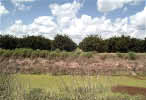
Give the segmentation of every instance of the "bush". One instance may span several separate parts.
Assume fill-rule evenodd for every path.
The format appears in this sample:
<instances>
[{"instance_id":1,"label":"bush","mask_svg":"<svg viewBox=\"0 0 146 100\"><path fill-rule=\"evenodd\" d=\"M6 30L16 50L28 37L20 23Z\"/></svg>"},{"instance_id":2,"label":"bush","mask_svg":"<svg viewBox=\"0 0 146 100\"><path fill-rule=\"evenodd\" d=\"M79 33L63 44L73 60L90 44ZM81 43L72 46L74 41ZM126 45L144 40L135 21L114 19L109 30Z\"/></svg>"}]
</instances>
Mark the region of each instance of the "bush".
<instances>
[{"instance_id":1,"label":"bush","mask_svg":"<svg viewBox=\"0 0 146 100\"><path fill-rule=\"evenodd\" d=\"M133 52L128 52L128 58L131 60L135 60L136 58L136 54Z\"/></svg>"},{"instance_id":2,"label":"bush","mask_svg":"<svg viewBox=\"0 0 146 100\"><path fill-rule=\"evenodd\" d=\"M60 53L59 53L55 51L51 51L53 52L49 52L49 56L47 56L51 59L55 59L54 58L60 57Z\"/></svg>"},{"instance_id":3,"label":"bush","mask_svg":"<svg viewBox=\"0 0 146 100\"><path fill-rule=\"evenodd\" d=\"M42 50L41 52L40 50L39 57L43 58L47 58L49 54L50 53L46 50Z\"/></svg>"},{"instance_id":4,"label":"bush","mask_svg":"<svg viewBox=\"0 0 146 100\"><path fill-rule=\"evenodd\" d=\"M12 50L5 50L2 55L2 56L7 57L8 57L12 56L13 52Z\"/></svg>"},{"instance_id":5,"label":"bush","mask_svg":"<svg viewBox=\"0 0 146 100\"><path fill-rule=\"evenodd\" d=\"M81 49L86 52L93 51L101 52L105 52L106 50L106 48L105 41L100 38L101 37L90 35L92 36L89 36L82 40L82 42L80 42L79 47Z\"/></svg>"},{"instance_id":6,"label":"bush","mask_svg":"<svg viewBox=\"0 0 146 100\"><path fill-rule=\"evenodd\" d=\"M70 51L74 51L77 47L76 43L73 42L68 36L64 35L65 36L61 35L57 35L54 40L52 46L53 51L54 50L58 49L61 50Z\"/></svg>"},{"instance_id":7,"label":"bush","mask_svg":"<svg viewBox=\"0 0 146 100\"><path fill-rule=\"evenodd\" d=\"M93 57L93 52L85 52L81 53L81 56L89 58Z\"/></svg>"},{"instance_id":8,"label":"bush","mask_svg":"<svg viewBox=\"0 0 146 100\"><path fill-rule=\"evenodd\" d=\"M116 54L119 58L123 58L124 56L122 53L118 52Z\"/></svg>"}]
</instances>

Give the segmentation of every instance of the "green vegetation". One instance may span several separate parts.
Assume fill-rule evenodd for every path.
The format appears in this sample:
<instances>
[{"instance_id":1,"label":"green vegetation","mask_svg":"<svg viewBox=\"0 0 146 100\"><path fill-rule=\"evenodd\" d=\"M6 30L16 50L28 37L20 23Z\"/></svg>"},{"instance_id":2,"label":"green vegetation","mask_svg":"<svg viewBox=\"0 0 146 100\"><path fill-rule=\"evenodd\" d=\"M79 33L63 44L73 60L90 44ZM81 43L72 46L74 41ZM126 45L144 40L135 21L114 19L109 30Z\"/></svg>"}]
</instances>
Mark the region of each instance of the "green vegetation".
<instances>
[{"instance_id":1,"label":"green vegetation","mask_svg":"<svg viewBox=\"0 0 146 100\"><path fill-rule=\"evenodd\" d=\"M65 36L59 35L57 35L54 39L52 46L54 46L52 48L53 50L60 49L58 50L72 51L76 49L77 47L77 46L68 36L64 35Z\"/></svg>"},{"instance_id":2,"label":"green vegetation","mask_svg":"<svg viewBox=\"0 0 146 100\"><path fill-rule=\"evenodd\" d=\"M146 96L140 94L136 95L132 95L125 93L119 93L121 92L114 93L111 88L114 86L126 86L137 87L146 88L146 77L139 76L135 77L125 76L61 76L41 75L23 75L21 74L13 75L13 78L8 75L2 75L1 73L0 78L0 100L50 100L145 100ZM143 77L143 80L138 79ZM13 85L12 83L13 80Z\"/></svg>"},{"instance_id":3,"label":"green vegetation","mask_svg":"<svg viewBox=\"0 0 146 100\"><path fill-rule=\"evenodd\" d=\"M80 42L79 46L80 48L81 49L86 52L91 51L103 52L107 51L106 50L105 44L103 39L97 36L91 36L93 35L89 36L82 40L84 41Z\"/></svg>"},{"instance_id":4,"label":"green vegetation","mask_svg":"<svg viewBox=\"0 0 146 100\"><path fill-rule=\"evenodd\" d=\"M29 57L34 58L41 57L39 58L44 58L55 59L60 58L64 59L62 58L73 57L81 57L79 56L84 57L90 58L94 56L94 53L92 52L83 52L78 49L73 52L61 51L59 49L53 50L55 51L41 50L36 50L30 49L20 48L18 49L10 50L4 49L0 49L0 56L7 57L17 57L15 58L19 57L23 57L25 58Z\"/></svg>"},{"instance_id":5,"label":"green vegetation","mask_svg":"<svg viewBox=\"0 0 146 100\"><path fill-rule=\"evenodd\" d=\"M87 75L81 76L73 76L69 75L63 76L53 76L48 74L46 75L33 75L17 74L13 75L5 74L0 74L0 100L145 100L146 96L142 94L138 93L136 94L138 95L131 95L127 93L128 91L124 93L116 92L116 93L112 91L112 87L117 86L124 86L137 87L146 89L146 84L145 86L146 81L146 77L142 76L85 76Z\"/></svg>"},{"instance_id":6,"label":"green vegetation","mask_svg":"<svg viewBox=\"0 0 146 100\"><path fill-rule=\"evenodd\" d=\"M10 49L10 50L18 48L29 48L35 50L39 49L40 50L50 50L48 51L53 50L59 49L61 50L72 51L76 49L77 47L77 46L68 36L64 35L65 36L61 35L57 35L54 40L46 39L45 37L39 36L26 36L22 38L17 38L10 35L6 35L4 36L0 35L0 48L5 49Z\"/></svg>"},{"instance_id":7,"label":"green vegetation","mask_svg":"<svg viewBox=\"0 0 146 100\"><path fill-rule=\"evenodd\" d=\"M92 58L94 54L93 52L82 52L81 55L83 57Z\"/></svg>"},{"instance_id":8,"label":"green vegetation","mask_svg":"<svg viewBox=\"0 0 146 100\"><path fill-rule=\"evenodd\" d=\"M29 91L26 96L30 98L29 100L33 100L35 99L33 98L38 98L34 100L36 100L60 100L124 100L122 99L131 100L145 100L145 97L141 95L139 95L131 96L127 94L113 93L111 90L112 87L117 85L126 86L141 87L146 88L145 84L146 80L146 78L146 77L140 77L145 79L145 80L140 80L135 77L121 76L61 76L41 75L23 75L18 74L17 77L18 82L25 88ZM28 87L29 84L29 89Z\"/></svg>"},{"instance_id":9,"label":"green vegetation","mask_svg":"<svg viewBox=\"0 0 146 100\"><path fill-rule=\"evenodd\" d=\"M112 37L108 39L103 39L100 37L96 35L92 35L84 38L78 45L69 37L65 35L58 35L53 39L55 40L51 40L41 36L28 36L21 38L14 37L10 35L0 35L0 48L5 49L10 49L10 50L18 48L29 48L35 50L39 49L40 50L46 50L53 51L57 49L59 49L62 51L73 51L78 47L85 52L94 51L102 53L107 52L113 53L116 52L124 53L133 52L142 52L140 53L146 52L146 37L144 40L135 38L132 38L128 36L124 36L124 35L120 37Z\"/></svg>"},{"instance_id":10,"label":"green vegetation","mask_svg":"<svg viewBox=\"0 0 146 100\"><path fill-rule=\"evenodd\" d=\"M128 52L128 58L131 60L135 60L136 58L136 54L133 52Z\"/></svg>"}]
</instances>

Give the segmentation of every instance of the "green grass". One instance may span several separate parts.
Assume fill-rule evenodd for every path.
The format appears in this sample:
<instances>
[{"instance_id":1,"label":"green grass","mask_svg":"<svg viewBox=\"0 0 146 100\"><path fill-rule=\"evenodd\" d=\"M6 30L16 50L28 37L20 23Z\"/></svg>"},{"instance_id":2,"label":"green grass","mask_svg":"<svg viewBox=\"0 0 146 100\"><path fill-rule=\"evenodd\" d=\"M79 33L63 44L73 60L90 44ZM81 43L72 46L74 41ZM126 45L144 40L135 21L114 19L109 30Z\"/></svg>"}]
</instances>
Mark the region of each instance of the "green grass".
<instances>
[{"instance_id":1,"label":"green grass","mask_svg":"<svg viewBox=\"0 0 146 100\"><path fill-rule=\"evenodd\" d=\"M67 85L69 87L76 86L74 87L88 86L89 84L99 86L104 86L104 87L109 89L110 88L113 86L119 85L130 86L142 87L146 88L146 76L145 78L144 76L145 80L141 80L133 77L123 76L68 76L70 75L64 76L60 76L44 75L26 75L21 74L17 75L17 78L26 89L29 85L30 88L39 88L48 90L50 89L55 91L60 88L61 88L65 85Z\"/></svg>"},{"instance_id":2,"label":"green grass","mask_svg":"<svg viewBox=\"0 0 146 100\"><path fill-rule=\"evenodd\" d=\"M146 80L146 76L135 76L137 77L131 76L83 76L73 76L69 75L63 76L53 76L48 74L44 75L35 75L15 74L13 78L13 86L8 82L9 85L6 85L14 88L12 93L10 97L10 99L8 98L4 99L2 96L2 100L20 100L20 99L25 100L145 100L145 96L139 95L131 96L125 93L114 93L111 91L111 87L114 86L118 85L129 86L141 87L146 88L146 84L145 86ZM3 86L6 86L1 84L0 85L2 87L0 90L1 91L3 91ZM4 77L0 76L2 77L0 78L6 78ZM6 91L6 93L10 93L8 92Z\"/></svg>"}]
</instances>

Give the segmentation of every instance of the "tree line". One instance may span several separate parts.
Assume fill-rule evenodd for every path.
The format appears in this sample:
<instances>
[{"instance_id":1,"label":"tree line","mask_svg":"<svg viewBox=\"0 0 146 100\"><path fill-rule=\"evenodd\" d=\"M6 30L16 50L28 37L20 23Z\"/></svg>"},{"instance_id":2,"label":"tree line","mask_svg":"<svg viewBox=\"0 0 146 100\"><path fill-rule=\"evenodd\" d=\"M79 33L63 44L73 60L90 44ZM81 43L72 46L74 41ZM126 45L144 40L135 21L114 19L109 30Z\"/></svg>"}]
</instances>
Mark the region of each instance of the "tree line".
<instances>
[{"instance_id":1,"label":"tree line","mask_svg":"<svg viewBox=\"0 0 146 100\"><path fill-rule=\"evenodd\" d=\"M77 48L79 48L84 51L87 52L91 51L102 52L120 52L124 53L132 51L135 52L146 52L146 38L144 39L131 38L130 36L125 36L123 35L119 37L112 37L108 39L103 39L100 37L96 35L91 35L85 38L77 45L69 36L65 35L56 35L54 39L55 40L51 40L42 36L26 36L22 38L15 37L11 35L0 35L0 48L5 49L10 49L10 50L18 48L30 48L36 50L36 49L43 50L49 50L49 51L58 49L61 50L69 51L73 51Z\"/></svg>"}]
</instances>

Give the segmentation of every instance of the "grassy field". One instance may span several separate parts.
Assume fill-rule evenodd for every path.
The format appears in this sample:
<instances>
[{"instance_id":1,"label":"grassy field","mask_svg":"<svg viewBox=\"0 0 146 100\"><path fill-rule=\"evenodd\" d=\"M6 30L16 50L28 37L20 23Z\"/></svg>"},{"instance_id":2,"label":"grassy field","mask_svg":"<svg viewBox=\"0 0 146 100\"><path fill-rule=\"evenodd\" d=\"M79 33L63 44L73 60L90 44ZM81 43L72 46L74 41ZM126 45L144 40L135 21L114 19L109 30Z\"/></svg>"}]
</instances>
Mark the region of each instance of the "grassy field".
<instances>
[{"instance_id":1,"label":"grassy field","mask_svg":"<svg viewBox=\"0 0 146 100\"><path fill-rule=\"evenodd\" d=\"M100 98L105 97L103 98L109 97L114 99L112 100L117 100L114 98L118 98L119 100L123 100L122 98L126 98L124 100L145 100L145 97L140 93L136 93L136 95L132 95L127 92L126 91L121 93L121 91L117 92L113 92L112 89L112 87L119 86L124 86L140 88L146 88L146 76L69 76L71 75L61 76L43 75L29 75L19 74L15 76L17 76L17 80L20 84L21 82L21 86L26 89L42 89L48 92L57 93L62 93L69 96L71 92L73 95L74 90L78 89L83 89L83 92L86 92L88 89L89 93L95 92L93 93L98 96ZM111 100L113 99L94 99L97 100ZM73 99L69 99L67 100L71 100ZM80 90L81 93L82 90ZM88 88L87 90L85 89ZM79 99L74 99L77 100ZM89 100L91 99L86 99ZM86 95L85 93L84 95ZM121 99L119 99L120 97Z\"/></svg>"},{"instance_id":2,"label":"grassy field","mask_svg":"<svg viewBox=\"0 0 146 100\"><path fill-rule=\"evenodd\" d=\"M18 80L19 80L23 83L26 88L26 85L28 85L32 88L36 88L53 89L57 89L58 86L64 85L64 83L71 86L76 84L74 84L74 82L78 82L79 87L81 85L86 85L90 82L92 84L94 84L101 85L101 84L107 87L113 86L116 85L134 86L141 87L145 87L146 89L146 75L145 77L143 76L139 76L140 78L133 76L72 76L68 75L64 76L60 76L44 75L29 75L19 74L18 76L17 74Z\"/></svg>"}]
</instances>

